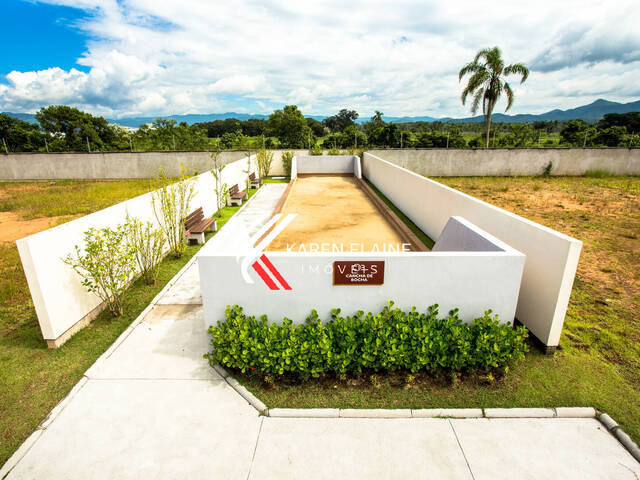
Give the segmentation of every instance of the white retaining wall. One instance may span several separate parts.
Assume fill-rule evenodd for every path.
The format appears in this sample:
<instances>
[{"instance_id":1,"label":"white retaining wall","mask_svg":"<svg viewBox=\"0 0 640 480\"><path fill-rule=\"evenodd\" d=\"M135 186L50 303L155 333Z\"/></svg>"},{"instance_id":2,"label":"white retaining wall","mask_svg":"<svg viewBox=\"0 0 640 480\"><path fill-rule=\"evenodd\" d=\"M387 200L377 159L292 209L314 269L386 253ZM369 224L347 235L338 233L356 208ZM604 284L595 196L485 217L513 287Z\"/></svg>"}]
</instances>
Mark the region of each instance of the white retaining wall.
<instances>
[{"instance_id":1,"label":"white retaining wall","mask_svg":"<svg viewBox=\"0 0 640 480\"><path fill-rule=\"evenodd\" d=\"M83 233L92 227L98 228L111 227L124 222L127 215L157 224L151 204L152 193L148 193L69 222L18 240L17 245L40 325L43 336L47 341L57 339L101 305L100 298L87 292L81 284L80 278L71 267L65 264L62 260L67 254L72 253L75 245L82 247ZM191 203L191 210L202 206L205 216L212 216L216 207L215 190L215 180L209 171L196 177L196 193ZM241 190L245 189L247 162L246 158L228 164L223 171L223 179L229 186L238 183ZM256 170L255 157L252 157L252 171Z\"/></svg>"},{"instance_id":2,"label":"white retaining wall","mask_svg":"<svg viewBox=\"0 0 640 480\"><path fill-rule=\"evenodd\" d=\"M311 156L307 155L296 155L297 174L325 174L330 173L341 174L354 173L354 155Z\"/></svg>"},{"instance_id":3,"label":"white retaining wall","mask_svg":"<svg viewBox=\"0 0 640 480\"><path fill-rule=\"evenodd\" d=\"M344 314L353 314L359 310L378 313L390 299L405 310L414 306L423 311L437 302L444 317L450 309L459 308L462 319L469 323L491 308L503 323L513 323L525 256L461 218L451 219L448 227L457 232L467 229L469 234L481 237L490 244L493 251L484 251L481 242L469 243L469 251L447 251L446 244L437 252L329 252L321 253L279 252L266 252L266 256L288 283L292 290L270 290L252 268L247 268L246 273L252 283L248 283L242 273L242 264L251 265L262 253L249 251L249 240L246 227L239 222L229 222L222 231L198 252L198 260L206 326L211 326L224 319L226 305L241 305L247 314L258 316L266 314L270 320L280 322L285 316L301 324L314 308L323 320L329 319L332 308L341 308ZM385 264L384 284L380 285L333 286L333 262L340 260L383 260Z\"/></svg>"},{"instance_id":4,"label":"white retaining wall","mask_svg":"<svg viewBox=\"0 0 640 480\"><path fill-rule=\"evenodd\" d=\"M378 189L431 238L438 239L448 219L458 214L526 255L526 260L516 313L516 317L544 344L552 347L558 344L582 245L580 241L443 185L366 152L362 163L363 175L375 185ZM484 281L480 277L477 282Z\"/></svg>"}]
</instances>

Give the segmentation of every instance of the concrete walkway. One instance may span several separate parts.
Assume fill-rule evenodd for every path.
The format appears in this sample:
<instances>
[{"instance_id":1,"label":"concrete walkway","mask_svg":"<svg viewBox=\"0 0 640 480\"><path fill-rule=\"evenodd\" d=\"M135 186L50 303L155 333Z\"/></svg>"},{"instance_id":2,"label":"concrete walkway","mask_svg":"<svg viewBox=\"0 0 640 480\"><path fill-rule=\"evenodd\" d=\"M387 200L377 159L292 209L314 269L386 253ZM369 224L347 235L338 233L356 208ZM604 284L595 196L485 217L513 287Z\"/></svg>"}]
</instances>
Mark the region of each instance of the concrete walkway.
<instances>
[{"instance_id":1,"label":"concrete walkway","mask_svg":"<svg viewBox=\"0 0 640 480\"><path fill-rule=\"evenodd\" d=\"M248 204L233 217L233 221L243 221L247 227L250 235L252 235L260 229L267 221L271 216L277 204L287 187L287 183L264 184L256 193Z\"/></svg>"},{"instance_id":2,"label":"concrete walkway","mask_svg":"<svg viewBox=\"0 0 640 480\"><path fill-rule=\"evenodd\" d=\"M88 370L82 381L0 471L0 478L16 479L230 479L417 478L452 479L639 479L640 465L596 419L545 418L531 419L435 419L280 418L262 417L215 372L201 356L209 349L200 302L197 268L193 264L186 267L152 308Z\"/></svg>"}]
</instances>

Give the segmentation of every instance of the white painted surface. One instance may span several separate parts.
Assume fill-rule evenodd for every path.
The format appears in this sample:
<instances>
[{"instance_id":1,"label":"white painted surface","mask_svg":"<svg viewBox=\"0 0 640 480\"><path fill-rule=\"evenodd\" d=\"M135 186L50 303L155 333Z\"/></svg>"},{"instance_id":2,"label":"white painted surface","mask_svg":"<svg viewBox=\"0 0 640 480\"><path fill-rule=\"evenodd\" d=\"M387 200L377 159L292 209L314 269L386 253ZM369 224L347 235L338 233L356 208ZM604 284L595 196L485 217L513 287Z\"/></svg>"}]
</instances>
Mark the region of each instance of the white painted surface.
<instances>
[{"instance_id":1,"label":"white painted surface","mask_svg":"<svg viewBox=\"0 0 640 480\"><path fill-rule=\"evenodd\" d=\"M313 174L334 173L339 174L354 173L354 155L320 155L316 156L302 155L296 155L297 174Z\"/></svg>"},{"instance_id":2,"label":"white painted surface","mask_svg":"<svg viewBox=\"0 0 640 480\"><path fill-rule=\"evenodd\" d=\"M363 175L370 181L432 239L438 239L449 217L459 215L525 254L527 258L524 269L516 316L532 333L546 345L554 347L558 344L582 245L580 241L421 176L365 152L363 163Z\"/></svg>"},{"instance_id":3,"label":"white painted surface","mask_svg":"<svg viewBox=\"0 0 640 480\"><path fill-rule=\"evenodd\" d=\"M362 177L362 173L361 160L359 156L355 156L353 157L354 167L354 176L359 179L363 178Z\"/></svg>"},{"instance_id":4,"label":"white painted surface","mask_svg":"<svg viewBox=\"0 0 640 480\"><path fill-rule=\"evenodd\" d=\"M72 252L75 245L82 246L84 232L92 227L96 228L113 227L125 221L127 215L157 224L151 203L152 193L148 193L72 221L18 240L17 245L44 339L55 340L102 303L97 296L87 292L81 283L81 279L70 266L66 265L62 259ZM202 206L205 216L212 216L215 208L215 180L209 171L196 177L196 193L191 203L191 210ZM242 190L246 178L247 157L227 165L223 171L224 182L231 185L237 182ZM255 158L252 156L252 168L255 169Z\"/></svg>"},{"instance_id":5,"label":"white painted surface","mask_svg":"<svg viewBox=\"0 0 640 480\"><path fill-rule=\"evenodd\" d=\"M266 256L293 289L270 290L252 268L246 269L251 283L247 283L242 273L242 265L252 265L254 258L252 253L247 260L249 240L244 227L237 222L227 226L197 254L206 326L213 325L223 318L227 305L241 305L247 314L258 316L265 314L273 321L281 321L285 316L297 323L303 322L313 308L317 310L321 319L329 319L332 308L341 308L343 313L350 315L359 310L378 313L390 299L405 310L414 306L423 311L433 304L439 304L442 317L455 308L459 308L462 319L469 323L491 308L501 321L509 324L513 321L525 256L501 242L492 251L440 252L348 252L328 253L267 252ZM385 260L384 284L380 285L333 286L333 262L338 260ZM453 224L465 226L461 219L453 219ZM474 232L480 235L485 233L475 227Z\"/></svg>"}]
</instances>

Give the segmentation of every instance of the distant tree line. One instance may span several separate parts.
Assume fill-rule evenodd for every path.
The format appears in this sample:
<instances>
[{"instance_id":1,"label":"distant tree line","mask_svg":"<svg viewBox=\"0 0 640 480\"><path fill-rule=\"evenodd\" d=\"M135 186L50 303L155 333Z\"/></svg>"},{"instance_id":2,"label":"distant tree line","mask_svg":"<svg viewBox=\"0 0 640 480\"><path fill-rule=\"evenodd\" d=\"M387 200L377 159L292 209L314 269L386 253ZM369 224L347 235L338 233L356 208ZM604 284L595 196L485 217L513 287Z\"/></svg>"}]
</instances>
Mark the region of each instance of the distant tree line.
<instances>
[{"instance_id":1,"label":"distant tree line","mask_svg":"<svg viewBox=\"0 0 640 480\"><path fill-rule=\"evenodd\" d=\"M72 107L56 105L43 108L36 114L37 124L32 124L0 113L0 149L12 152L80 152L189 150L284 148L340 150L373 147L402 148L480 148L486 145L485 123L477 122L462 123L442 121L398 123L384 121L382 112L378 111L365 122L358 123L359 114L355 110L342 109L336 114L320 121L306 116L293 104L274 111L267 119L238 120L233 118L189 125L165 118L157 118L151 124L132 129L110 124L102 116L95 116ZM580 120L521 123L491 123L488 146L500 148L549 147L607 147L640 146L640 111L622 114L607 114L598 123L590 123Z\"/></svg>"}]
</instances>

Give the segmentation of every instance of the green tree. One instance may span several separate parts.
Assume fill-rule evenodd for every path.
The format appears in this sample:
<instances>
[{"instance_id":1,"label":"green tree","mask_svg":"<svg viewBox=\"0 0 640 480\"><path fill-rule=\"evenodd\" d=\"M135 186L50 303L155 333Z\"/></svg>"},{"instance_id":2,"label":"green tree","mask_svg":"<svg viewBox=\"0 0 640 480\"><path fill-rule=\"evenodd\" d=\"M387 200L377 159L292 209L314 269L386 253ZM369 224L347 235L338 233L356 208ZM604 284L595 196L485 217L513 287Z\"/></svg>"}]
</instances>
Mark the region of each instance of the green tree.
<instances>
[{"instance_id":1,"label":"green tree","mask_svg":"<svg viewBox=\"0 0 640 480\"><path fill-rule=\"evenodd\" d=\"M275 110L270 116L267 122L267 134L277 137L282 147L289 148L301 148L305 146L309 137L311 134L311 130L307 124L306 119L296 105L287 105L281 110Z\"/></svg>"},{"instance_id":2,"label":"green tree","mask_svg":"<svg viewBox=\"0 0 640 480\"><path fill-rule=\"evenodd\" d=\"M473 96L471 111L474 116L481 104L486 123L486 145L490 144L489 139L492 113L496 103L504 92L507 98L507 105L505 112L511 108L514 100L514 94L509 83L503 78L510 75L520 75L522 84L529 77L529 69L523 63L515 63L505 67L499 47L480 49L472 62L466 64L459 72L459 82L467 74L471 75L461 95L462 104L465 105L468 96Z\"/></svg>"},{"instance_id":3,"label":"green tree","mask_svg":"<svg viewBox=\"0 0 640 480\"><path fill-rule=\"evenodd\" d=\"M631 112L627 113L619 114L612 113L604 115L602 119L598 122L597 127L600 129L604 129L615 126L621 127L625 127L628 133L636 133L640 132L640 112Z\"/></svg>"},{"instance_id":4,"label":"green tree","mask_svg":"<svg viewBox=\"0 0 640 480\"><path fill-rule=\"evenodd\" d=\"M0 114L0 148L4 153L4 148L3 139L6 143L8 151L17 152L24 152L37 151L45 148L44 135L40 131L37 125L17 119L6 114Z\"/></svg>"},{"instance_id":5,"label":"green tree","mask_svg":"<svg viewBox=\"0 0 640 480\"><path fill-rule=\"evenodd\" d=\"M338 114L325 118L322 122L330 131L335 132L343 132L347 127L355 125L355 120L360 116L355 110L341 109Z\"/></svg>"},{"instance_id":6,"label":"green tree","mask_svg":"<svg viewBox=\"0 0 640 480\"><path fill-rule=\"evenodd\" d=\"M596 129L590 126L582 120L578 119L574 120L571 120L565 123L560 132L561 142L578 147L587 146L591 146L596 135Z\"/></svg>"},{"instance_id":7,"label":"green tree","mask_svg":"<svg viewBox=\"0 0 640 480\"><path fill-rule=\"evenodd\" d=\"M538 137L532 125L527 123L514 124L516 123L510 125L510 133L505 136L501 139L503 144L506 146L521 148L531 146L537 141Z\"/></svg>"},{"instance_id":8,"label":"green tree","mask_svg":"<svg viewBox=\"0 0 640 480\"><path fill-rule=\"evenodd\" d=\"M628 143L628 139L626 127L622 126L613 126L603 129L598 129L594 139L594 144L610 147L624 146Z\"/></svg>"},{"instance_id":9,"label":"green tree","mask_svg":"<svg viewBox=\"0 0 640 480\"><path fill-rule=\"evenodd\" d=\"M321 137L325 135L325 127L322 122L319 121L313 118L307 117L306 120L307 124L311 130L313 135L316 137Z\"/></svg>"},{"instance_id":10,"label":"green tree","mask_svg":"<svg viewBox=\"0 0 640 480\"><path fill-rule=\"evenodd\" d=\"M61 105L53 105L41 109L37 112L36 117L43 131L51 135L55 139L51 142L50 149L60 151L85 151L89 150L88 141L92 151L105 151L117 149L117 136L114 128L102 117L95 116L72 107Z\"/></svg>"}]
</instances>

